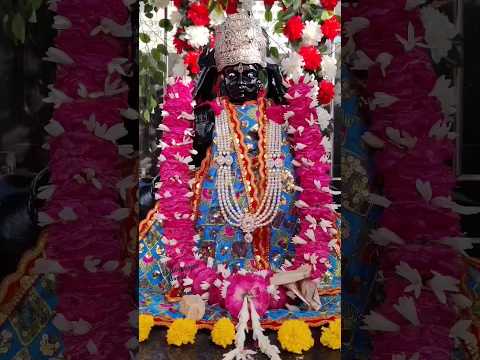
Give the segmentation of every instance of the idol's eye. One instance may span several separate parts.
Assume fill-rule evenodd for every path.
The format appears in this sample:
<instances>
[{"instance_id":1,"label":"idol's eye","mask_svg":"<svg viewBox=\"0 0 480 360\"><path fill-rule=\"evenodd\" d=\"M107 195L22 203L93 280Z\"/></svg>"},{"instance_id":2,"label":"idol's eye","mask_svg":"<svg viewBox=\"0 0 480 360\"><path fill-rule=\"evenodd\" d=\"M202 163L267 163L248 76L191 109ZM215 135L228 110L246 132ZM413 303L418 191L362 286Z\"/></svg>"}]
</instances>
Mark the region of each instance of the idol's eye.
<instances>
[{"instance_id":1,"label":"idol's eye","mask_svg":"<svg viewBox=\"0 0 480 360\"><path fill-rule=\"evenodd\" d=\"M253 79L255 77L255 73L251 71L247 73L248 78Z\"/></svg>"},{"instance_id":2,"label":"idol's eye","mask_svg":"<svg viewBox=\"0 0 480 360\"><path fill-rule=\"evenodd\" d=\"M227 77L231 79L235 78L236 77L236 73L234 72L229 72L228 74L227 72Z\"/></svg>"}]
</instances>

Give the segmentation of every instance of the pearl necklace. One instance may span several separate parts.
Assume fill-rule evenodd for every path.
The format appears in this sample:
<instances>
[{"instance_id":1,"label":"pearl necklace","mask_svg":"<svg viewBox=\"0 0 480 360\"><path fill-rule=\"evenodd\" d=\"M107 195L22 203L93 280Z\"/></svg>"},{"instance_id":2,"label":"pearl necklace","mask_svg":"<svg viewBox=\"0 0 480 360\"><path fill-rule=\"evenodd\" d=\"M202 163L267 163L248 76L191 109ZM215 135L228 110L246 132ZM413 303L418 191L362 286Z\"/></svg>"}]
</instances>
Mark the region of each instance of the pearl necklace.
<instances>
[{"instance_id":1,"label":"pearl necklace","mask_svg":"<svg viewBox=\"0 0 480 360\"><path fill-rule=\"evenodd\" d=\"M246 209L241 209L235 194L232 176L233 154L233 140L227 113L224 109L221 114L216 117L215 123L217 138L218 156L214 159L218 165L218 169L216 185L218 194L221 212L225 220L231 225L235 227L239 227L243 232L245 241L252 242L253 238L252 234L256 229L269 224L273 221L277 214L281 203L282 185L282 181L281 176L284 163L281 156L282 136L281 134L282 126L270 121L267 126L267 147L265 155L267 174L267 182L265 194L259 207L253 215Z\"/></svg>"}]
</instances>

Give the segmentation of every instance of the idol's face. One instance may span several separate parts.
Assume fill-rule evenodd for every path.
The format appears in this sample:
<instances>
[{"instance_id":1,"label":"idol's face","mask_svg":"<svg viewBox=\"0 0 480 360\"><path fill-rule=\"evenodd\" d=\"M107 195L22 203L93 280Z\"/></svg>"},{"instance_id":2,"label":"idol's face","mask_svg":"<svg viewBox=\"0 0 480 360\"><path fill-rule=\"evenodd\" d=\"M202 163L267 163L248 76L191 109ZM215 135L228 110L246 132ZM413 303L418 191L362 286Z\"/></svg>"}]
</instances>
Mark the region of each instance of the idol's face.
<instances>
[{"instance_id":1,"label":"idol's face","mask_svg":"<svg viewBox=\"0 0 480 360\"><path fill-rule=\"evenodd\" d=\"M260 67L253 64L237 64L239 65L225 67L222 72L223 80L223 85L226 95L231 102L237 104L241 104L247 101L257 99L261 86L261 82L259 77Z\"/></svg>"}]
</instances>

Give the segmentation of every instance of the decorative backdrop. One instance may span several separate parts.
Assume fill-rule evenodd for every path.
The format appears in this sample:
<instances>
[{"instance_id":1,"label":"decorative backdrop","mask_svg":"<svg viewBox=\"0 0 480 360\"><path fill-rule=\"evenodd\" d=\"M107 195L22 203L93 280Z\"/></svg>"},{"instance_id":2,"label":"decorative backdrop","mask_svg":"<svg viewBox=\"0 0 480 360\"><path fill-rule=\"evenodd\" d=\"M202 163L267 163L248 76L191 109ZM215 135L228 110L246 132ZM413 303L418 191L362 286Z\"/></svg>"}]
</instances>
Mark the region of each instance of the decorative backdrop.
<instances>
[{"instance_id":1,"label":"decorative backdrop","mask_svg":"<svg viewBox=\"0 0 480 360\"><path fill-rule=\"evenodd\" d=\"M255 10L262 4L265 8L264 14L265 20L264 27L270 31L271 42L268 51L271 60L281 65L285 76L296 81L305 73L313 75L320 83L318 99L322 105L330 104L335 95L334 86L336 70L336 61L333 44L340 33L340 18L338 14L339 3L335 0L310 1L289 0L285 1L253 1ZM158 30L173 32L173 42L176 52L180 55L182 60L174 65L170 76L189 76L194 78L200 70L198 62L202 46L214 46L214 27L222 23L227 15L236 12L242 1L202 1L172 1L176 10L168 11L168 18L159 19ZM145 100L142 106L142 117L146 122L160 101L155 95L154 84L164 84L167 72L168 47L163 42L153 46L147 46L145 51L141 53L141 92ZM170 1L143 0L143 9L145 18L158 18L171 3ZM139 39L145 44L153 44L152 34L142 32ZM276 40L280 34L283 41ZM276 14L275 20L272 14Z\"/></svg>"},{"instance_id":2,"label":"decorative backdrop","mask_svg":"<svg viewBox=\"0 0 480 360\"><path fill-rule=\"evenodd\" d=\"M434 67L457 50L454 45L456 29L449 19L432 4L421 5L415 1L383 3L366 0L344 9L344 49L351 57L352 70L368 71L364 95L368 102L369 130L362 135L363 140L372 150L375 163L374 180L366 198L374 206L383 210L375 230L370 233L370 241L380 248L379 269L377 276L377 289L382 297L379 305L364 317L364 327L371 331L373 342L372 359L450 359L456 348L466 345L471 352L477 352L477 340L471 331L470 308L471 302L461 291L461 282L465 273L461 254L471 246L472 239L462 237L458 214L476 213L480 209L461 206L450 198L456 181L452 165L452 161L455 148L454 139L455 90L450 75L437 74Z\"/></svg>"}]
</instances>

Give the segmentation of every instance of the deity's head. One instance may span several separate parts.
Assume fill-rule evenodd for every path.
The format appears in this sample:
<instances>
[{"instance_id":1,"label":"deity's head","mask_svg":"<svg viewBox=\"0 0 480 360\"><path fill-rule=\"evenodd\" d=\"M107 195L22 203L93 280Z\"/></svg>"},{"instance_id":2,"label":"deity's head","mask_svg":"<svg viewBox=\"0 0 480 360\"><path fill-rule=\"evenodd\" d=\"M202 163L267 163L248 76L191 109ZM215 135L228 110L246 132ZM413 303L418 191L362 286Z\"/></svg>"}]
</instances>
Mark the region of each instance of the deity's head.
<instances>
[{"instance_id":1,"label":"deity's head","mask_svg":"<svg viewBox=\"0 0 480 360\"><path fill-rule=\"evenodd\" d=\"M242 10L237 13L229 15L224 22L215 30L215 48L204 52L203 58L200 62L203 70L197 85L196 95L202 98L206 98L207 88L213 88L216 82L219 86L219 95L225 96L233 103L240 104L250 100L256 100L262 91L277 102L281 101L284 93L280 73L277 66L267 63L267 38L265 33L249 11Z\"/></svg>"},{"instance_id":2,"label":"deity's head","mask_svg":"<svg viewBox=\"0 0 480 360\"><path fill-rule=\"evenodd\" d=\"M265 68L267 64L266 59L267 40L260 26L250 13L246 11L241 11L238 13L228 16L224 23L219 26L215 33L215 62L221 77L221 92L226 96L234 103L242 103L249 100L253 100L257 98L259 93L267 84L261 80L266 78Z\"/></svg>"}]
</instances>

